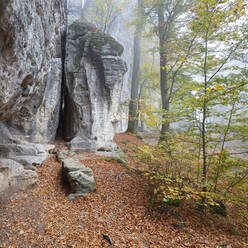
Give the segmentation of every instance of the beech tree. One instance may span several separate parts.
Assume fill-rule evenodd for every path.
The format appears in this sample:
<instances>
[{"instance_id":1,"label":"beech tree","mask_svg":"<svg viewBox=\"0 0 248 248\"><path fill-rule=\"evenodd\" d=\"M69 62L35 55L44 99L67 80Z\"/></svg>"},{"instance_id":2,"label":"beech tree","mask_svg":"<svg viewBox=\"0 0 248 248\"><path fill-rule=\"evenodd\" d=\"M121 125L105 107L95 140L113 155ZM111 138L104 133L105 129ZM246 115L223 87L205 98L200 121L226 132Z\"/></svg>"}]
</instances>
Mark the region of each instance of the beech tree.
<instances>
[{"instance_id":1,"label":"beech tree","mask_svg":"<svg viewBox=\"0 0 248 248\"><path fill-rule=\"evenodd\" d=\"M226 156L225 151L225 143L229 135L235 112L239 109L238 102L241 101L242 93L246 90L247 80L242 74L243 68L236 63L233 65L229 63L231 59L234 59L235 54L244 52L247 47L248 32L246 27L242 27L240 23L245 14L245 1L228 1L210 0L212 1L201 0L198 4L192 11L194 18L191 25L191 29L196 35L200 44L198 48L198 55L194 57L194 70L198 71L199 79L195 82L197 98L195 108L199 108L200 118L200 126L202 157L203 162L202 171L202 176L203 190L207 192L207 178L208 160L211 142L213 135L211 125L217 126L216 123L208 123L208 119L216 115L221 116L221 112L216 111L216 107L221 105L227 108L228 112L227 117L223 116L226 120L222 126L224 131L216 130L213 132L222 134L221 145L219 148L220 155L219 159L221 160ZM215 185L214 187L216 192L221 164L216 173Z\"/></svg>"},{"instance_id":2,"label":"beech tree","mask_svg":"<svg viewBox=\"0 0 248 248\"><path fill-rule=\"evenodd\" d=\"M179 77L182 76L182 69L191 53L195 38L189 30L185 30L181 29L189 22L189 17L187 13L193 1L176 0L157 0L155 1L146 1L146 13L150 20L152 32L156 34L158 38L158 47L160 62L160 85L162 108L162 120L160 141L166 140L168 135L170 126L169 113L172 100L176 88L178 88L180 83Z\"/></svg>"},{"instance_id":3,"label":"beech tree","mask_svg":"<svg viewBox=\"0 0 248 248\"><path fill-rule=\"evenodd\" d=\"M132 133L136 133L137 128L138 124L138 111L139 101L140 79L140 75L141 53L141 48L142 32L144 24L144 11L143 7L142 0L138 0L137 5L137 18L135 26L134 42L133 51L134 54L133 61L132 79L131 86L131 97L129 105L129 114L128 129L127 131Z\"/></svg>"},{"instance_id":4,"label":"beech tree","mask_svg":"<svg viewBox=\"0 0 248 248\"><path fill-rule=\"evenodd\" d=\"M173 110L168 107L164 113L163 123L167 125L175 121L174 116L185 123L181 133L174 132L170 134L166 125L166 139L153 150L143 147L139 156L152 163L155 169L148 172L147 176L152 180L157 180L161 183L155 191L159 198L165 202L184 199L192 199L199 202L204 206L209 205L218 205L220 201L229 201L236 204L247 205L247 190L248 176L247 157L243 157L247 152L246 144L241 142L246 140L248 136L247 119L248 91L247 67L244 59L247 55L248 38L247 21L246 16L248 7L245 1L237 0L230 1L214 0L199 0L190 10L191 19L187 24L188 41L184 54L177 63L172 59L170 45L163 27L169 27L169 25L162 25L175 7L170 9L169 13L164 18L161 10L165 1L160 1L161 6L154 5L152 11L158 9L153 16L160 17L161 31L155 30L163 35L159 40L166 41L165 49L161 49L160 41L160 76L166 84L164 95L172 99L166 102L167 106L173 106ZM173 92L170 96L170 91L173 80L173 72L176 73ZM174 39L175 44L180 44L178 39ZM236 195L234 188L239 189ZM169 37L173 37L173 29ZM161 121L153 119L154 123ZM171 3L176 4L178 0ZM177 70L173 65L177 65Z\"/></svg>"}]
</instances>

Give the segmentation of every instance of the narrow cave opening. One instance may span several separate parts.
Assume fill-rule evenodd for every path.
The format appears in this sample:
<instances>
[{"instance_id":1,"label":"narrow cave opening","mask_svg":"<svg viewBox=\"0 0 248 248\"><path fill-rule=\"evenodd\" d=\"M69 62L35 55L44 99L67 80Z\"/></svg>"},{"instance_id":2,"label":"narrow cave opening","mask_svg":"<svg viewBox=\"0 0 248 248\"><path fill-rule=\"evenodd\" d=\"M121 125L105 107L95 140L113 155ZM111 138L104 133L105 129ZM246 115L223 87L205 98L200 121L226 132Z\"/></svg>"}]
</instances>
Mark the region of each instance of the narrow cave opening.
<instances>
[{"instance_id":1,"label":"narrow cave opening","mask_svg":"<svg viewBox=\"0 0 248 248\"><path fill-rule=\"evenodd\" d=\"M64 103L63 98L61 99L62 101L60 109L59 122L59 123L56 134L55 143L66 143L66 141L64 135L64 127L65 129L64 120Z\"/></svg>"},{"instance_id":2,"label":"narrow cave opening","mask_svg":"<svg viewBox=\"0 0 248 248\"><path fill-rule=\"evenodd\" d=\"M56 134L55 143L56 144L64 144L66 143L65 134L64 136L65 124L65 107L64 94L64 90L62 85L61 94L61 100L60 109L59 118L59 122Z\"/></svg>"},{"instance_id":3,"label":"narrow cave opening","mask_svg":"<svg viewBox=\"0 0 248 248\"><path fill-rule=\"evenodd\" d=\"M66 78L65 73L65 65L66 47L66 30L62 33L61 38L61 54L62 68L61 87L61 98L60 105L59 122L57 130L56 135L55 143L60 144L58 143L62 143L62 144L66 142L64 133L65 129L65 82Z\"/></svg>"}]
</instances>

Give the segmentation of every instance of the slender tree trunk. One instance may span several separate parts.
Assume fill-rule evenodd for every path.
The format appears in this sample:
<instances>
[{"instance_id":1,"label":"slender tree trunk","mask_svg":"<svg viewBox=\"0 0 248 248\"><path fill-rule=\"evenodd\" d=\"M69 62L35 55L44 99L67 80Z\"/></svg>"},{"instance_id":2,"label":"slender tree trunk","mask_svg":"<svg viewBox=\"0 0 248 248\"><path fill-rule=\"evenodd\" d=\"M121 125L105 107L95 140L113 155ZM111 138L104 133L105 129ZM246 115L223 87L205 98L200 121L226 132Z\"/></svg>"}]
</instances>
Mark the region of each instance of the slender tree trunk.
<instances>
[{"instance_id":1,"label":"slender tree trunk","mask_svg":"<svg viewBox=\"0 0 248 248\"><path fill-rule=\"evenodd\" d=\"M131 94L131 98L129 106L129 114L128 129L127 131L132 133L136 133L138 124L138 108L139 88L140 72L141 52L142 31L143 29L142 8L142 0L138 0L138 11L140 18L139 22L136 26L136 28L134 40L134 51L133 68L132 79Z\"/></svg>"},{"instance_id":2,"label":"slender tree trunk","mask_svg":"<svg viewBox=\"0 0 248 248\"><path fill-rule=\"evenodd\" d=\"M142 117L143 117L142 113L140 113L140 110L141 111L143 102L142 101L142 94L144 86L146 82L144 81L143 81L140 86L139 94L138 99L138 111L139 111L138 117L138 121L139 121L141 125L140 126L142 131L144 131L143 127L144 125L143 120L142 122Z\"/></svg>"},{"instance_id":3,"label":"slender tree trunk","mask_svg":"<svg viewBox=\"0 0 248 248\"><path fill-rule=\"evenodd\" d=\"M204 100L203 111L202 129L202 143L203 161L203 171L202 176L203 192L206 192L207 190L206 186L207 176L207 159L206 142L206 110L207 112L206 100Z\"/></svg>"},{"instance_id":4,"label":"slender tree trunk","mask_svg":"<svg viewBox=\"0 0 248 248\"><path fill-rule=\"evenodd\" d=\"M208 31L207 29L205 36L205 42L204 69L204 98L203 107L202 126L202 144L203 162L202 180L203 188L203 192L207 192L207 185L206 187L207 179L207 157L206 138L206 128L207 110L207 90L208 86L207 71L207 67L208 49Z\"/></svg>"},{"instance_id":5,"label":"slender tree trunk","mask_svg":"<svg viewBox=\"0 0 248 248\"><path fill-rule=\"evenodd\" d=\"M165 22L164 11L163 6L159 6L158 11L158 16L159 34L159 38L160 58L160 84L161 92L162 108L164 112L162 116L163 120L162 122L162 126L160 136L160 141L164 141L167 140L167 136L169 131L169 126L168 116L167 112L169 111L169 97L168 82L167 77L168 79L167 66L167 55L165 49L166 38L165 29Z\"/></svg>"}]
</instances>

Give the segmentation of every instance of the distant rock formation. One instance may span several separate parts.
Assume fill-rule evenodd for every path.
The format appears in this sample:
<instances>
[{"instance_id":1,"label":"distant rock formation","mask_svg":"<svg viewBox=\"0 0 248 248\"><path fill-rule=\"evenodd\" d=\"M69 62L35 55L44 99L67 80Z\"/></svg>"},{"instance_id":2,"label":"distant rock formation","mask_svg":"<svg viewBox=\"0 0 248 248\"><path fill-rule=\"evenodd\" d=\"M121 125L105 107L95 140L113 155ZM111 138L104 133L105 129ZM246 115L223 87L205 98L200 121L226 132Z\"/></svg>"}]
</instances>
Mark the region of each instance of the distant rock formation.
<instances>
[{"instance_id":1,"label":"distant rock formation","mask_svg":"<svg viewBox=\"0 0 248 248\"><path fill-rule=\"evenodd\" d=\"M111 26L108 34L117 40L124 48L121 58L127 63L128 72L124 76L123 81L123 85L121 93L121 102L126 102L130 97L130 83L132 79L133 52L133 41L132 37L134 32L132 25L127 25L134 17L136 5L136 1L126 1L125 7L124 5L121 11L117 15L116 14L111 22ZM92 16L92 8L94 8L94 0L85 0L84 2L85 4L82 12L77 12L78 15L83 14L84 18L97 25L99 28L105 24L99 25L98 21L102 18L94 18L94 13ZM128 116L128 104L120 105L119 113L120 115L119 122L116 124L117 132L124 132L127 130L128 122L127 118ZM125 1L119 0L114 1L119 3L121 6ZM81 2L81 0L75 0Z\"/></svg>"}]
</instances>

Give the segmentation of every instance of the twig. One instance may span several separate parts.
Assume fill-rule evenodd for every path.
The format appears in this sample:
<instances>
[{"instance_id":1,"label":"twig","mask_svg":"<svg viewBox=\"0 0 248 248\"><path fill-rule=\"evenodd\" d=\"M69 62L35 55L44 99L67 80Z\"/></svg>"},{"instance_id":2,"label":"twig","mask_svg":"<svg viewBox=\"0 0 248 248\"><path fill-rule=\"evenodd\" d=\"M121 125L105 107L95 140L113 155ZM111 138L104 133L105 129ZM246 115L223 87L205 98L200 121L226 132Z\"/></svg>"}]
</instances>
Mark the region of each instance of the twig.
<instances>
[{"instance_id":1,"label":"twig","mask_svg":"<svg viewBox=\"0 0 248 248\"><path fill-rule=\"evenodd\" d=\"M103 233L102 235L104 239L105 239L110 243L108 244L113 245L114 244L111 238L109 238L111 237Z\"/></svg>"}]
</instances>

